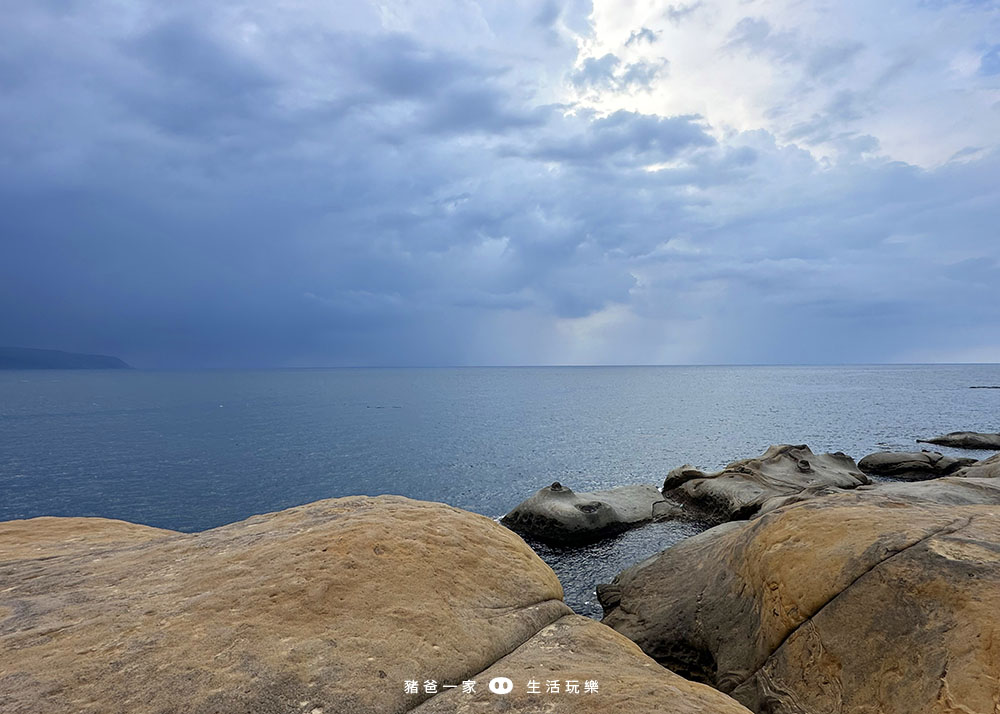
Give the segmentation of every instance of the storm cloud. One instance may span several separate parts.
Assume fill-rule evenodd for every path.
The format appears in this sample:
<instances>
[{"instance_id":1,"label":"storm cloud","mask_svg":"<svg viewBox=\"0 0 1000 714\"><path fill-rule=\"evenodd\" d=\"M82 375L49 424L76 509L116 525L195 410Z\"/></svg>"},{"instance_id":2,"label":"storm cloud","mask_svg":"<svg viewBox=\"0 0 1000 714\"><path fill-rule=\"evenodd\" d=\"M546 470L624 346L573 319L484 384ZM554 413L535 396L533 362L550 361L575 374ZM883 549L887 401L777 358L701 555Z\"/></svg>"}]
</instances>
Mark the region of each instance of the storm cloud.
<instances>
[{"instance_id":1,"label":"storm cloud","mask_svg":"<svg viewBox=\"0 0 1000 714\"><path fill-rule=\"evenodd\" d=\"M1000 361L1000 150L1000 74L997 70L997 15L986 3L817 3L829 22L801 14L801 3L774 3L765 14L741 2L664 3L640 17L614 3L451 2L298 3L280 8L242 2L168 4L13 0L0 31L0 343L113 354L148 367L469 364ZM872 22L885 36L850 36L852 13L903 17L898 24ZM927 47L908 40L930 23L942 29Z\"/></svg>"}]
</instances>

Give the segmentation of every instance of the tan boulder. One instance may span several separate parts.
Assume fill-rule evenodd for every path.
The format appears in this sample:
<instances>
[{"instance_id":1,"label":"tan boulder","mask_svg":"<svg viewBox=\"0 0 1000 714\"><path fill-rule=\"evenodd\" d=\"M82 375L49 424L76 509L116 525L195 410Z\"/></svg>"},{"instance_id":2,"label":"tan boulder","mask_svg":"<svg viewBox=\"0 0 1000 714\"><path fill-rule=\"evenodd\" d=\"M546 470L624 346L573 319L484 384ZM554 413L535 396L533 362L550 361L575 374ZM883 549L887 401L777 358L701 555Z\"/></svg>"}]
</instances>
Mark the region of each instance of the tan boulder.
<instances>
[{"instance_id":1,"label":"tan boulder","mask_svg":"<svg viewBox=\"0 0 1000 714\"><path fill-rule=\"evenodd\" d=\"M30 519L0 522L0 563L8 560L41 558L93 550L105 550L116 545L134 544L178 534L175 532L112 519L68 517L39 517Z\"/></svg>"},{"instance_id":2,"label":"tan boulder","mask_svg":"<svg viewBox=\"0 0 1000 714\"><path fill-rule=\"evenodd\" d=\"M171 534L112 522L47 520L0 525L0 639L0 712L58 714L66 712L215 714L308 712L312 714L387 714L409 711L434 694L405 692L406 680L456 682L472 678L535 638L539 631L570 614L555 574L515 534L487 518L442 505L389 497L357 497L322 501L195 534ZM67 532L76 542L65 546ZM732 701L718 694L724 707Z\"/></svg>"},{"instance_id":3,"label":"tan boulder","mask_svg":"<svg viewBox=\"0 0 1000 714\"><path fill-rule=\"evenodd\" d=\"M414 710L414 714L475 714L500 711L517 712L571 712L575 714L606 714L610 712L696 714L749 714L743 706L707 686L685 680L655 663L633 643L613 630L593 620L576 615L568 615L545 628L521 647L499 661L480 675L475 694L469 696L455 689L430 700ZM499 697L490 693L485 686L492 677L505 677L513 681L514 688L510 695ZM538 682L539 694L528 693L530 681ZM596 691L587 692L585 685L588 680L597 683ZM557 682L558 693L548 691L548 682ZM575 682L577 692L567 691L567 682Z\"/></svg>"},{"instance_id":4,"label":"tan boulder","mask_svg":"<svg viewBox=\"0 0 1000 714\"><path fill-rule=\"evenodd\" d=\"M816 498L776 509L749 522L725 524L686 541L627 570L597 590L607 612L604 621L639 644L645 652L676 672L712 684L761 714L994 714L1000 693L1000 553L1000 490L978 490L980 499L993 498L989 505L954 505L948 500L977 494L974 483L941 488L941 482L962 481L950 478L921 484L926 499L908 502L903 483L888 491L877 487ZM934 503L935 493L947 502Z\"/></svg>"}]
</instances>

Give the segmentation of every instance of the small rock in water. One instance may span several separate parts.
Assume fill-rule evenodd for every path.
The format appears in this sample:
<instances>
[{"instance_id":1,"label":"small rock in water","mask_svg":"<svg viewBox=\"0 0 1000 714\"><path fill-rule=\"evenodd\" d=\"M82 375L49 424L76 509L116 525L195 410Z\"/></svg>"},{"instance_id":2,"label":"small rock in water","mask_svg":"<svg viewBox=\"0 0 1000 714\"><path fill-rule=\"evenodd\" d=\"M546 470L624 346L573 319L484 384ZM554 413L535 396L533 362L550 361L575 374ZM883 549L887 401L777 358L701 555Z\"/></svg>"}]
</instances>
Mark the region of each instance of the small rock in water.
<instances>
[{"instance_id":1,"label":"small rock in water","mask_svg":"<svg viewBox=\"0 0 1000 714\"><path fill-rule=\"evenodd\" d=\"M1000 433L987 433L964 431L959 431L924 439L917 439L918 443L928 443L956 448L994 450L1000 450Z\"/></svg>"},{"instance_id":2,"label":"small rock in water","mask_svg":"<svg viewBox=\"0 0 1000 714\"><path fill-rule=\"evenodd\" d=\"M545 542L569 545L588 543L652 520L657 513L662 515L662 509L654 510L658 504L666 503L660 491L654 485L634 485L594 492L576 492L557 481L540 490L517 506L502 518L501 522L512 529Z\"/></svg>"},{"instance_id":3,"label":"small rock in water","mask_svg":"<svg viewBox=\"0 0 1000 714\"><path fill-rule=\"evenodd\" d=\"M939 453L924 450L919 452L879 452L866 456L857 463L864 473L873 476L879 476L909 481L918 481L950 475L962 468L975 463L975 459L946 456Z\"/></svg>"}]
</instances>

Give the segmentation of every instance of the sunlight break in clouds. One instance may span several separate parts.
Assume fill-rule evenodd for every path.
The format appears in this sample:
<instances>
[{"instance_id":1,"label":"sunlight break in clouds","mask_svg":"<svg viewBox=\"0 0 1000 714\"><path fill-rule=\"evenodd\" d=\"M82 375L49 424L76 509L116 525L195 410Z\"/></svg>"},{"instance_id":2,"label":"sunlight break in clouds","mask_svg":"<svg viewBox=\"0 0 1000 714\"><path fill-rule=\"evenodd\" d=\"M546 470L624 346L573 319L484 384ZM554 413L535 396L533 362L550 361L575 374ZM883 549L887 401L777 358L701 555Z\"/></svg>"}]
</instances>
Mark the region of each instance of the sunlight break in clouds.
<instances>
[{"instance_id":1,"label":"sunlight break in clouds","mask_svg":"<svg viewBox=\"0 0 1000 714\"><path fill-rule=\"evenodd\" d=\"M798 0L742 0L630 2L599 0L594 4L591 32L580 37L580 65L615 62L617 82L596 82L581 88L576 97L582 104L606 111L623 108L667 115L693 113L705 115L721 137L729 131L764 129L775 134L780 141L799 144L821 155L879 154L924 166L939 165L959 152L995 144L999 119L1000 90L990 58L1000 35L1000 10L995 3L869 1L805 2ZM645 85L621 81L629 68L643 65L665 67L655 80Z\"/></svg>"}]
</instances>

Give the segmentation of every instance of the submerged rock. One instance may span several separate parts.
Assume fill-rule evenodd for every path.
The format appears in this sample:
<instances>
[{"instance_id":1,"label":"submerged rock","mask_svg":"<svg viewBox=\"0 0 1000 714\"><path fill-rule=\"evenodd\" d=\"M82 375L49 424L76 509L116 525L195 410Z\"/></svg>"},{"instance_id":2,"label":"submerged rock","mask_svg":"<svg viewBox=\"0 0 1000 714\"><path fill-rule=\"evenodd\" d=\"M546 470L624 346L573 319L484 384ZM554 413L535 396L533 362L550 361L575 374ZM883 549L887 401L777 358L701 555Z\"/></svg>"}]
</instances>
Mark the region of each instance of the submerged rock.
<instances>
[{"instance_id":1,"label":"submerged rock","mask_svg":"<svg viewBox=\"0 0 1000 714\"><path fill-rule=\"evenodd\" d=\"M708 517L721 521L749 518L756 514L768 500L828 488L853 488L870 482L850 457L840 452L829 454L814 454L807 446L776 445L768 448L762 456L733 462L718 472L707 473L686 465L673 470L668 475L663 486L664 495L675 498L700 510Z\"/></svg>"},{"instance_id":2,"label":"submerged rock","mask_svg":"<svg viewBox=\"0 0 1000 714\"><path fill-rule=\"evenodd\" d=\"M438 695L425 691L425 680L441 685L476 680L480 693L489 685L483 674L493 668L507 677L506 657L533 657L541 664L558 666L556 649L550 661L544 654L553 642L571 652L575 678L607 676L599 694L546 698L553 711L597 711L601 703L629 702L635 712L746 712L728 697L661 670L625 640L597 623L582 626L562 600L562 589L554 573L515 534L487 518L442 505L388 496L325 500L196 534L172 533L100 519L37 519L0 525L0 711L45 714L92 712L96 714L217 714L295 712L334 714L392 714L410 711ZM405 691L407 680L419 682L417 694ZM679 698L663 701L664 686ZM624 678L610 676L620 664Z\"/></svg>"},{"instance_id":3,"label":"submerged rock","mask_svg":"<svg viewBox=\"0 0 1000 714\"><path fill-rule=\"evenodd\" d=\"M588 543L660 517L669 512L669 504L654 485L634 485L593 492L575 492L570 488L556 482L541 489L521 503L500 520L503 524L519 532L545 542L570 545Z\"/></svg>"},{"instance_id":4,"label":"submerged rock","mask_svg":"<svg viewBox=\"0 0 1000 714\"><path fill-rule=\"evenodd\" d=\"M597 588L606 612L604 621L633 640L647 653L675 672L716 686L759 714L824 712L898 714L951 714L955 712L992 712L996 706L998 663L995 646L1000 636L1000 490L987 479L946 478L934 481L877 485L788 505L749 522L726 523L681 543L619 574L612 583Z\"/></svg>"},{"instance_id":5,"label":"submerged rock","mask_svg":"<svg viewBox=\"0 0 1000 714\"><path fill-rule=\"evenodd\" d=\"M986 433L959 431L926 439L916 439L920 443L928 443L956 448L994 450L1000 450L1000 433Z\"/></svg>"},{"instance_id":6,"label":"submerged rock","mask_svg":"<svg viewBox=\"0 0 1000 714\"><path fill-rule=\"evenodd\" d=\"M858 462L859 469L868 475L888 477L908 481L919 481L950 475L962 468L975 463L976 459L945 456L939 453L924 450L919 452L880 452L868 455Z\"/></svg>"}]
</instances>

